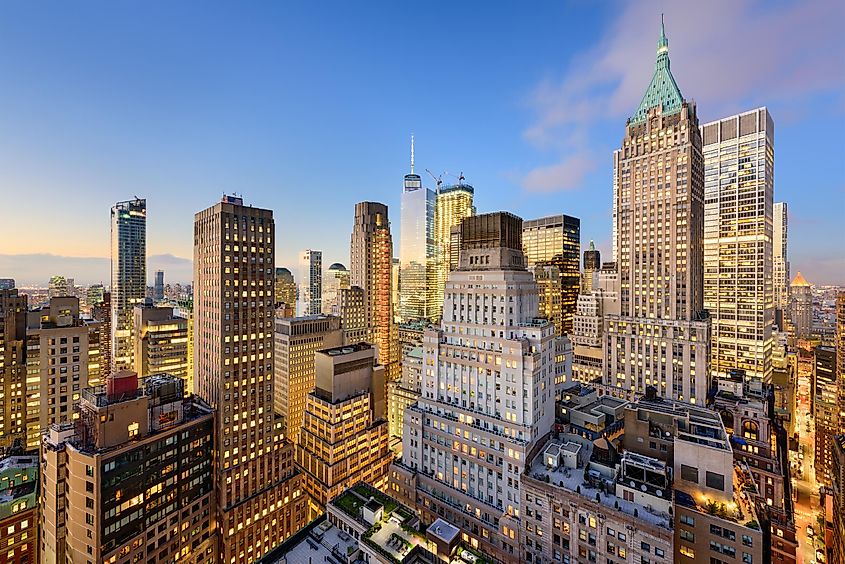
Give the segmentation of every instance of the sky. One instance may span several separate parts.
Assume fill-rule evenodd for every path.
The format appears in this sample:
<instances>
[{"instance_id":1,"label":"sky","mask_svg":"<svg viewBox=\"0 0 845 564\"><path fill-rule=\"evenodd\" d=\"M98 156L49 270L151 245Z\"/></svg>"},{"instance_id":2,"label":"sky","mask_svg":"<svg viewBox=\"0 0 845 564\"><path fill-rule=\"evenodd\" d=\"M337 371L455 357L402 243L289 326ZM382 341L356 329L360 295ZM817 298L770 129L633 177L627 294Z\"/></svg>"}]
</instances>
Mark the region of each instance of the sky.
<instances>
[{"instance_id":1,"label":"sky","mask_svg":"<svg viewBox=\"0 0 845 564\"><path fill-rule=\"evenodd\" d=\"M148 206L148 273L163 267L170 283L191 279L193 214L216 203L223 192L242 194L246 203L275 210L278 266L295 266L301 249L322 249L325 263L348 262L354 203L366 200L387 203L398 256L399 204L403 176L408 170L409 135L415 134L417 172L427 169L453 183L461 172L474 187L478 212L508 210L527 219L563 212L581 218L582 248L592 240L610 260L613 150L622 142L626 118L635 110L652 74L661 11L665 16L672 70L685 98L696 101L701 123L767 105L775 122L775 200L790 204L789 248L792 270L819 284L845 282L845 3L833 0L779 1L748 0L597 2L585 0L524 2L185 2L5 2L0 7L0 277L15 277L20 285L46 283L50 274L64 274L81 283L108 281L109 207L116 201L145 196Z\"/></svg>"}]
</instances>

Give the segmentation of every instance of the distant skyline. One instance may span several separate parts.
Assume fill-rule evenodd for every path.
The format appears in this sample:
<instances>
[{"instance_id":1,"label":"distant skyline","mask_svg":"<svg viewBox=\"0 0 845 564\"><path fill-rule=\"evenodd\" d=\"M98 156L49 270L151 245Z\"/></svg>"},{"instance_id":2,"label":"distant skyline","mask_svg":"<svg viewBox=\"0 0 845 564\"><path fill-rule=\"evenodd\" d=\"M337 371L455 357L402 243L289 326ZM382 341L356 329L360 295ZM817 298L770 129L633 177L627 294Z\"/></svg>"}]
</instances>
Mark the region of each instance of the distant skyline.
<instances>
[{"instance_id":1,"label":"distant skyline","mask_svg":"<svg viewBox=\"0 0 845 564\"><path fill-rule=\"evenodd\" d=\"M605 260L611 259L612 152L624 136L625 118L634 111L650 79L661 14L664 10L674 73L684 97L696 101L702 123L765 105L775 120L775 201L788 201L790 266L815 284L845 283L845 145L840 134L845 126L845 44L841 36L845 7L837 1L590 2L540 2L528 10L509 4L425 4L245 5L191 2L172 4L6 4L0 7L0 73L9 87L0 89L0 194L0 277L13 277L22 285L46 285L50 274L68 275L81 283L109 282L109 207L135 195L148 199L148 276L163 268L168 283L191 281L193 214L215 203L224 192L243 194L245 203L275 210L278 266L295 269L298 253L307 248L322 250L325 264L349 262L349 240L356 201L379 201L389 205L398 257L399 203L411 132L416 137L416 167L430 187L434 183L423 170L463 174L474 187L478 212L506 210L528 219L560 213L581 217L582 250L594 239Z\"/></svg>"}]
</instances>

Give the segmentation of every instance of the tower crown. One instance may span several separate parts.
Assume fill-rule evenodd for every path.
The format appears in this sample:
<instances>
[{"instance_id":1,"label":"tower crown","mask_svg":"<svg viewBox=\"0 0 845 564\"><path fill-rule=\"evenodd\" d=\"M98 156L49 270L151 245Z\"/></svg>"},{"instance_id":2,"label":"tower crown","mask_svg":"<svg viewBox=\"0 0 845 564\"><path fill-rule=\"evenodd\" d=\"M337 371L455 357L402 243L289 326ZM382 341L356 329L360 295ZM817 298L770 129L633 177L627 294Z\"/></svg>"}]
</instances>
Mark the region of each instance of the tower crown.
<instances>
[{"instance_id":1,"label":"tower crown","mask_svg":"<svg viewBox=\"0 0 845 564\"><path fill-rule=\"evenodd\" d=\"M659 106L663 116L680 112L683 102L683 97L670 70L668 40L665 34L665 28L662 15L661 17L661 28L658 42L655 69L652 79L641 101L637 110L630 119L630 123L635 124L645 122L649 110Z\"/></svg>"}]
</instances>

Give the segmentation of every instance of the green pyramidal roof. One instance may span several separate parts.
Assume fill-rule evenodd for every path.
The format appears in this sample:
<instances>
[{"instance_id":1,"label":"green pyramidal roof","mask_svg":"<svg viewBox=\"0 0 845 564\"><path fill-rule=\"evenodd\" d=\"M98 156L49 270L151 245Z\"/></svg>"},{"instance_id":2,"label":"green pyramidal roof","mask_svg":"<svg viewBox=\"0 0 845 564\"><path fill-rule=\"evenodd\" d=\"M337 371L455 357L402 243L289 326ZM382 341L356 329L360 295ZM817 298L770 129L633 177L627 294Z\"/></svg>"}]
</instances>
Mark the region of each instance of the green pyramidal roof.
<instances>
[{"instance_id":1,"label":"green pyramidal roof","mask_svg":"<svg viewBox=\"0 0 845 564\"><path fill-rule=\"evenodd\" d=\"M668 41L666 37L662 16L661 19L661 33L658 41L657 56L654 74L637 110L629 120L633 124L645 122L648 111L653 107L661 106L663 115L669 115L681 111L683 97L671 73L668 51Z\"/></svg>"}]
</instances>

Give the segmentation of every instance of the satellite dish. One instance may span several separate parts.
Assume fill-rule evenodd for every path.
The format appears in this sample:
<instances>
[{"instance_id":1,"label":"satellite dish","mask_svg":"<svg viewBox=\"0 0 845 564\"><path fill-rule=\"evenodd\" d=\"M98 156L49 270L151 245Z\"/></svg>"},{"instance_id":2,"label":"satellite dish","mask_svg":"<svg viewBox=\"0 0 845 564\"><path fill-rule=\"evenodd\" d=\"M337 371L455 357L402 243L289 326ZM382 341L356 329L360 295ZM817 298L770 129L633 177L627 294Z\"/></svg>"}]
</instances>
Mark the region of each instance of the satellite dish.
<instances>
[{"instance_id":1,"label":"satellite dish","mask_svg":"<svg viewBox=\"0 0 845 564\"><path fill-rule=\"evenodd\" d=\"M646 492L647 490L647 486L644 484L643 483L640 487L641 491Z\"/></svg>"},{"instance_id":2,"label":"satellite dish","mask_svg":"<svg viewBox=\"0 0 845 564\"><path fill-rule=\"evenodd\" d=\"M662 497L663 495L663 494L662 490L658 489L657 491L656 489L656 494L658 497Z\"/></svg>"},{"instance_id":3,"label":"satellite dish","mask_svg":"<svg viewBox=\"0 0 845 564\"><path fill-rule=\"evenodd\" d=\"M632 479L631 481L630 479L629 484L631 487L635 487L635 483Z\"/></svg>"}]
</instances>

